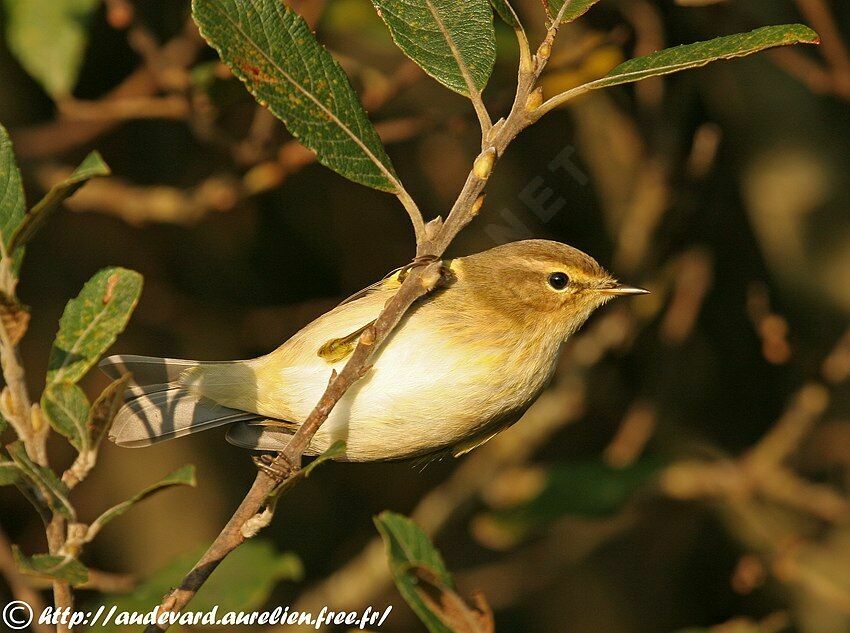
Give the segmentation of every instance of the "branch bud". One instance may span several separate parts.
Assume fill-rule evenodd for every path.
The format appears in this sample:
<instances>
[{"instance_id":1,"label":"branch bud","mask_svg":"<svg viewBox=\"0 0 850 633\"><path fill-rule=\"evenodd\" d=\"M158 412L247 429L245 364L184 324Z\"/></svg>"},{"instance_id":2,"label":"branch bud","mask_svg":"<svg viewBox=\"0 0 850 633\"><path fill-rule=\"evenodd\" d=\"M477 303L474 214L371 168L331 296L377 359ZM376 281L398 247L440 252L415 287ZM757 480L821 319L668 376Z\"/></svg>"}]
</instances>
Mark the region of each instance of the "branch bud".
<instances>
[{"instance_id":1,"label":"branch bud","mask_svg":"<svg viewBox=\"0 0 850 633\"><path fill-rule=\"evenodd\" d=\"M532 112L538 108L542 104L543 100L543 91L541 86L538 86L527 96L525 106L527 112Z\"/></svg>"},{"instance_id":2,"label":"branch bud","mask_svg":"<svg viewBox=\"0 0 850 633\"><path fill-rule=\"evenodd\" d=\"M476 177L483 180L489 177L495 162L496 153L494 148L491 147L479 155L475 160L473 167L473 172Z\"/></svg>"},{"instance_id":3,"label":"branch bud","mask_svg":"<svg viewBox=\"0 0 850 633\"><path fill-rule=\"evenodd\" d=\"M473 217L477 216L480 210L483 205L486 195L487 194L480 194L476 199L473 204L470 210L470 216Z\"/></svg>"}]
</instances>

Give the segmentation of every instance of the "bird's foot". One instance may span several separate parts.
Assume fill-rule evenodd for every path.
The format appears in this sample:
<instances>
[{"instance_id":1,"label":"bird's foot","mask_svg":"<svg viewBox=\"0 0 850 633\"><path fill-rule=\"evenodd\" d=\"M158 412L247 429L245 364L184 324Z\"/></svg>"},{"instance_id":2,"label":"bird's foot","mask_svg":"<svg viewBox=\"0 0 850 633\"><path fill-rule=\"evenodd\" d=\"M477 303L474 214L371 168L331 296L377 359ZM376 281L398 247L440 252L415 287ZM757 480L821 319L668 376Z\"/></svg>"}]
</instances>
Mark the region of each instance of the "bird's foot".
<instances>
[{"instance_id":1,"label":"bird's foot","mask_svg":"<svg viewBox=\"0 0 850 633\"><path fill-rule=\"evenodd\" d=\"M289 464L285 460L283 465L276 463L278 454L274 453L264 453L262 454L253 456L252 460L257 468L273 479L278 482L282 482L294 473L296 469Z\"/></svg>"}]
</instances>

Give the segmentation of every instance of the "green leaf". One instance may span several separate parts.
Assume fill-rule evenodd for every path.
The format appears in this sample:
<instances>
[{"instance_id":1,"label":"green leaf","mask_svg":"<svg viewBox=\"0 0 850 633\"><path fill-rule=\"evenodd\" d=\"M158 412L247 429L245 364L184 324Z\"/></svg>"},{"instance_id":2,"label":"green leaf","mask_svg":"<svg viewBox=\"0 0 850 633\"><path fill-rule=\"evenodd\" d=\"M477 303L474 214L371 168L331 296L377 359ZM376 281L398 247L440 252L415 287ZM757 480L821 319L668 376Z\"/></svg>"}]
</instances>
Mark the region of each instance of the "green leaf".
<instances>
[{"instance_id":1,"label":"green leaf","mask_svg":"<svg viewBox=\"0 0 850 633\"><path fill-rule=\"evenodd\" d=\"M115 340L117 336L124 328L138 300L142 286L142 277L139 273L121 268L107 268L98 272L85 285L79 295L68 303L61 318L59 331L50 354L47 385L63 382L77 382L91 367Z\"/></svg>"},{"instance_id":2,"label":"green leaf","mask_svg":"<svg viewBox=\"0 0 850 633\"><path fill-rule=\"evenodd\" d=\"M83 452L87 450L89 445L88 439L87 422L90 411L88 399L83 391L77 385L70 383L55 383L47 386L42 394L41 403L41 409L53 429L61 435L67 438L78 452Z\"/></svg>"},{"instance_id":3,"label":"green leaf","mask_svg":"<svg viewBox=\"0 0 850 633\"><path fill-rule=\"evenodd\" d=\"M341 67L315 39L303 19L279 0L193 0L193 14L202 34L261 104L266 105L306 147L315 151L319 162L353 181L384 191L396 192L401 189L397 176L378 136Z\"/></svg>"},{"instance_id":4,"label":"green leaf","mask_svg":"<svg viewBox=\"0 0 850 633\"><path fill-rule=\"evenodd\" d=\"M19 479L21 472L17 465L13 461L7 460L4 456L0 455L0 486L10 485L16 483Z\"/></svg>"},{"instance_id":5,"label":"green leaf","mask_svg":"<svg viewBox=\"0 0 850 633\"><path fill-rule=\"evenodd\" d=\"M128 500L114 506L103 513L90 525L89 532L92 537L98 533L107 523L120 516L136 504L148 498L158 492L171 487L184 485L192 487L196 486L195 469L193 465L184 465L161 480L145 489Z\"/></svg>"},{"instance_id":6,"label":"green leaf","mask_svg":"<svg viewBox=\"0 0 850 633\"><path fill-rule=\"evenodd\" d=\"M69 95L76 83L83 61L88 39L88 28L92 15L102 0L4 0L6 16L6 39L10 50L24 68L53 98L58 100Z\"/></svg>"},{"instance_id":7,"label":"green leaf","mask_svg":"<svg viewBox=\"0 0 850 633\"><path fill-rule=\"evenodd\" d=\"M515 29L521 29L522 27L521 23L515 11L508 1L509 0L490 0L490 3L495 11L504 22Z\"/></svg>"},{"instance_id":8,"label":"green leaf","mask_svg":"<svg viewBox=\"0 0 850 633\"><path fill-rule=\"evenodd\" d=\"M192 602L192 609L204 612L218 606L219 617L226 612L253 611L261 608L266 604L274 589L281 581L300 581L303 577L303 566L297 555L287 552L279 553L271 542L259 539L253 539L244 543L225 559L199 591ZM85 610L95 610L102 605L110 609L114 605L117 611L148 612L153 604L158 604L166 593L180 585L185 573L205 551L205 547L177 558L142 582L130 595L106 595L93 605L87 604ZM129 630L110 622L101 629L104 633L112 633Z\"/></svg>"},{"instance_id":9,"label":"green leaf","mask_svg":"<svg viewBox=\"0 0 850 633\"><path fill-rule=\"evenodd\" d=\"M419 618L432 633L451 633L451 629L426 604L417 588L420 582L416 570L421 569L426 570L430 578L449 589L453 589L454 584L440 554L433 546L428 537L416 523L406 517L385 510L373 520L385 543L391 575L402 596Z\"/></svg>"},{"instance_id":10,"label":"green leaf","mask_svg":"<svg viewBox=\"0 0 850 633\"><path fill-rule=\"evenodd\" d=\"M75 520L75 511L68 498L69 491L66 485L61 482L51 470L37 464L31 460L22 441L16 441L6 447L9 454L22 473L34 486L39 495L39 506L42 502L54 512L70 520Z\"/></svg>"},{"instance_id":11,"label":"green leaf","mask_svg":"<svg viewBox=\"0 0 850 633\"><path fill-rule=\"evenodd\" d=\"M487 83L496 60L496 47L492 11L487 0L409 0L402 2L395 0L372 0L379 14L387 25L394 40L406 55L420 66L423 70L445 86L461 94L469 96L473 91L480 92Z\"/></svg>"},{"instance_id":12,"label":"green leaf","mask_svg":"<svg viewBox=\"0 0 850 633\"><path fill-rule=\"evenodd\" d=\"M25 556L15 544L12 548L15 561L20 571L27 575L45 578L63 580L74 586L82 584L88 581L88 569L78 560L71 557L65 557L46 554L37 554L31 557Z\"/></svg>"},{"instance_id":13,"label":"green leaf","mask_svg":"<svg viewBox=\"0 0 850 633\"><path fill-rule=\"evenodd\" d=\"M595 4L600 0L571 0L565 8L565 0L548 0L548 9L550 14L553 19L560 17L559 24L563 24L571 22L577 19L586 13Z\"/></svg>"},{"instance_id":14,"label":"green leaf","mask_svg":"<svg viewBox=\"0 0 850 633\"><path fill-rule=\"evenodd\" d=\"M25 216L10 240L10 249L13 250L28 243L60 207L62 202L71 196L90 179L97 176L105 176L111 173L109 169L98 152L92 152L83 161L66 179L52 186L44 198L35 205Z\"/></svg>"},{"instance_id":15,"label":"green leaf","mask_svg":"<svg viewBox=\"0 0 850 633\"><path fill-rule=\"evenodd\" d=\"M127 374L109 384L101 393L92 405L90 409L87 421L88 444L90 450L95 451L99 448L100 444L110 429L114 419L124 402L124 394L132 378L132 374Z\"/></svg>"},{"instance_id":16,"label":"green leaf","mask_svg":"<svg viewBox=\"0 0 850 633\"><path fill-rule=\"evenodd\" d=\"M22 222L25 214L25 199L20 172L16 164L11 141L5 128L0 124L0 241L7 254L13 253L10 248L12 237ZM20 264L21 252L12 266L16 271Z\"/></svg>"},{"instance_id":17,"label":"green leaf","mask_svg":"<svg viewBox=\"0 0 850 633\"><path fill-rule=\"evenodd\" d=\"M309 477L313 470L326 461L332 460L346 451L346 444L344 440L335 440L328 449L314 459L305 467L301 471L304 477Z\"/></svg>"},{"instance_id":18,"label":"green leaf","mask_svg":"<svg viewBox=\"0 0 850 633\"><path fill-rule=\"evenodd\" d=\"M641 57L624 62L613 69L602 78L579 87L577 90L597 89L637 81L648 78L674 73L682 70L704 66L713 61L743 57L773 47L804 43L811 44L819 43L819 36L807 26L797 24L762 27L750 32L721 37L706 41L669 48Z\"/></svg>"}]
</instances>

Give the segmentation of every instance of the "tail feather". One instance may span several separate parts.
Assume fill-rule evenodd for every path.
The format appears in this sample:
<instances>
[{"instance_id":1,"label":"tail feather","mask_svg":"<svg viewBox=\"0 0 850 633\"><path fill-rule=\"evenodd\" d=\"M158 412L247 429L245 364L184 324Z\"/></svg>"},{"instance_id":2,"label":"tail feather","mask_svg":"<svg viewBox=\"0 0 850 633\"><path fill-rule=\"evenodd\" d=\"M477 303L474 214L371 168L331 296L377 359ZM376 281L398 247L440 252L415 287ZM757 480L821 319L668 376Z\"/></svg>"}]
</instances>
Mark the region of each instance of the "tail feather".
<instances>
[{"instance_id":1,"label":"tail feather","mask_svg":"<svg viewBox=\"0 0 850 633\"><path fill-rule=\"evenodd\" d=\"M234 424L228 428L226 436L227 441L236 446L253 450L276 451L284 450L297 429L299 425L289 424L267 424L261 421L239 421L240 423ZM310 455L314 454L309 448L305 454Z\"/></svg>"},{"instance_id":2,"label":"tail feather","mask_svg":"<svg viewBox=\"0 0 850 633\"><path fill-rule=\"evenodd\" d=\"M100 364L101 369L109 376L116 378L129 373L133 375L125 395L125 403L116 416L110 434L110 439L118 445L129 447L140 447L175 438L217 426L236 422L263 419L258 414L225 407L192 391L180 382L180 378L188 369L207 364L195 361L124 355L105 358Z\"/></svg>"},{"instance_id":3,"label":"tail feather","mask_svg":"<svg viewBox=\"0 0 850 633\"><path fill-rule=\"evenodd\" d=\"M231 361L199 361L165 358L150 357L135 355L114 355L102 360L99 364L100 369L109 377L116 379L130 372L133 372L133 382L142 385L169 383L177 381L185 370L202 365L227 364Z\"/></svg>"}]
</instances>

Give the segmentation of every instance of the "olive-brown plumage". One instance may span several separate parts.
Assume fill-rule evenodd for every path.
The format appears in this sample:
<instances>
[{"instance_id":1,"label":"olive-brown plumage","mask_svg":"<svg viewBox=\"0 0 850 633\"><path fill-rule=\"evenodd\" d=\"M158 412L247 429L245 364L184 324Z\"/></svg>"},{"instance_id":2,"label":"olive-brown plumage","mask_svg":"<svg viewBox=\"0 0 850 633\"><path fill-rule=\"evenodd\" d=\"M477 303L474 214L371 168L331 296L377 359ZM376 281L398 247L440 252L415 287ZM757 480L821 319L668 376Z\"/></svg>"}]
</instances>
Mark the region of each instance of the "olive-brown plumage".
<instances>
[{"instance_id":1,"label":"olive-brown plumage","mask_svg":"<svg viewBox=\"0 0 850 633\"><path fill-rule=\"evenodd\" d=\"M561 343L596 309L614 296L646 292L618 284L592 257L564 244L539 239L506 244L477 254L446 261L446 284L414 305L374 357L372 370L346 393L314 437L309 453L320 453L338 438L347 441L342 459L358 461L405 458L449 450L458 455L483 442L518 419L550 379ZM270 354L251 360L213 363L125 356L110 357L103 363L108 374L134 373L134 384L114 425L112 439L123 446L141 446L222 424L231 424L227 438L240 447L279 450L320 398L332 371L343 367L361 329L375 319L400 284L396 273L313 321Z\"/></svg>"}]
</instances>

